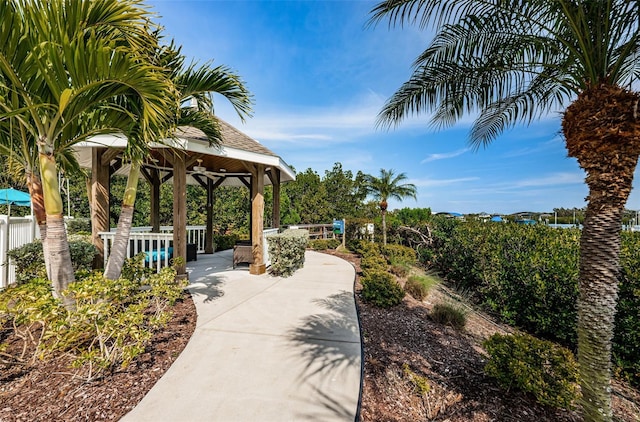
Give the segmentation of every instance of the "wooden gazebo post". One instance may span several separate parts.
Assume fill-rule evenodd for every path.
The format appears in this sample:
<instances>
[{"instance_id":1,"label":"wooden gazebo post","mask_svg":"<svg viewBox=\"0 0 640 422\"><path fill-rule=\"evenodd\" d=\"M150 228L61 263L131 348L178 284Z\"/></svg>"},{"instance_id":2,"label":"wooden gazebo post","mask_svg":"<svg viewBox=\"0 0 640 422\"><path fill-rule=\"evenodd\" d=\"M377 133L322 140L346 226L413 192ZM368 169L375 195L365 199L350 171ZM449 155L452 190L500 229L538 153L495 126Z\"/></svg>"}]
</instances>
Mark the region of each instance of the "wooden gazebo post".
<instances>
[{"instance_id":1,"label":"wooden gazebo post","mask_svg":"<svg viewBox=\"0 0 640 422\"><path fill-rule=\"evenodd\" d=\"M264 260L263 241L264 200L264 186L265 166L261 164L253 164L251 168L251 238L253 261L249 268L250 274L257 275L264 274L266 270L266 266Z\"/></svg>"},{"instance_id":2,"label":"wooden gazebo post","mask_svg":"<svg viewBox=\"0 0 640 422\"><path fill-rule=\"evenodd\" d=\"M186 203L186 161L187 157L184 153L176 152L173 156L173 186L174 190L173 207L173 254L174 258L179 257L183 259L182 265L176 266L177 275L177 279L183 279L188 277L186 270L186 247L187 243L186 234L186 222L187 218Z\"/></svg>"}]
</instances>

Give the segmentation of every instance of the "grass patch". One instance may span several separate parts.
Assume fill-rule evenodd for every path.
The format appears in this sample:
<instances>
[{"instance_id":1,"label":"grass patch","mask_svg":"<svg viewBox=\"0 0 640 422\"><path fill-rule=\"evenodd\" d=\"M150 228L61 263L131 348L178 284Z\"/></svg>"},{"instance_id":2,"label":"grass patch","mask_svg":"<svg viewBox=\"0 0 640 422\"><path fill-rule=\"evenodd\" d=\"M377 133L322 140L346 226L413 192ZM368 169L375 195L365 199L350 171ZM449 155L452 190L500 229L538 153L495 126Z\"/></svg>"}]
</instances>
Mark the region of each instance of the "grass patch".
<instances>
[{"instance_id":1,"label":"grass patch","mask_svg":"<svg viewBox=\"0 0 640 422\"><path fill-rule=\"evenodd\" d=\"M467 311L460 306L449 303L442 303L434 305L431 314L431 318L436 322L441 324L450 326L457 330L461 330L465 327L467 318Z\"/></svg>"}]
</instances>

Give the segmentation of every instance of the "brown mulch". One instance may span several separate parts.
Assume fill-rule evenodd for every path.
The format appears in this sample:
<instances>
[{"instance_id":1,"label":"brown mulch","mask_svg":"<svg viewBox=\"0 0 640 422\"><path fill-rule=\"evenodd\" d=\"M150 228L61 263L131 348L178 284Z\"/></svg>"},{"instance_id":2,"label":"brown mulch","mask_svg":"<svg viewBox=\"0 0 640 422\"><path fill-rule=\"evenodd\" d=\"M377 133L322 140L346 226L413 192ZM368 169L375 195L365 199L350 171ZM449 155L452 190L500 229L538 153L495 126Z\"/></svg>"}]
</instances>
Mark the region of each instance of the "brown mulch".
<instances>
[{"instance_id":1,"label":"brown mulch","mask_svg":"<svg viewBox=\"0 0 640 422\"><path fill-rule=\"evenodd\" d=\"M364 380L360 420L367 422L432 420L454 422L514 421L525 422L578 421L577 413L540 406L528 395L515 391L504 391L482 372L486 359L480 343L494 332L509 332L509 328L496 323L484 315L470 310L465 330L460 332L433 322L428 315L433 304L445 300L452 293L440 288L422 303L408 296L401 305L383 311L360 300L361 285L356 281L356 296L364 341ZM170 366L184 348L195 328L196 312L190 296L186 293L174 309L173 319L164 331L155 336L148 350L134 363L126 369L98 380L88 382L77 376L68 367L69 359L64 357L45 362L39 361L29 368L13 367L0 369L0 421L116 421L135 406ZM619 421L640 422L640 395L637 391L615 382L614 410ZM330 252L352 263L359 273L359 259L354 255ZM418 393L416 379L425 382L428 390L425 394Z\"/></svg>"}]
</instances>

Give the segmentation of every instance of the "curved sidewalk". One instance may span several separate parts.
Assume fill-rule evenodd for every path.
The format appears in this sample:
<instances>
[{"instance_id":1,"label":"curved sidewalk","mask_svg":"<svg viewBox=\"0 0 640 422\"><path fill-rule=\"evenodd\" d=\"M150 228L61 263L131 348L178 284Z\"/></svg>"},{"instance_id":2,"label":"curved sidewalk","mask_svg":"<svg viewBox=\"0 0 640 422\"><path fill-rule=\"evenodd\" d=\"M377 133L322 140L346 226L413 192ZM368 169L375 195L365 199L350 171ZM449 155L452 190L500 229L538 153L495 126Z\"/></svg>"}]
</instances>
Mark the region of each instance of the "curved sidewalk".
<instances>
[{"instance_id":1,"label":"curved sidewalk","mask_svg":"<svg viewBox=\"0 0 640 422\"><path fill-rule=\"evenodd\" d=\"M190 421L353 421L356 417L361 378L361 350L359 329L353 295L355 272L350 264L334 256L308 251L304 267L288 278L249 275L247 268L232 269L232 251L225 251L211 255L199 255L196 262L188 263L190 287L198 314L196 329L186 348L166 373L135 408L121 420L129 422L136 421L172 422Z\"/></svg>"}]
</instances>

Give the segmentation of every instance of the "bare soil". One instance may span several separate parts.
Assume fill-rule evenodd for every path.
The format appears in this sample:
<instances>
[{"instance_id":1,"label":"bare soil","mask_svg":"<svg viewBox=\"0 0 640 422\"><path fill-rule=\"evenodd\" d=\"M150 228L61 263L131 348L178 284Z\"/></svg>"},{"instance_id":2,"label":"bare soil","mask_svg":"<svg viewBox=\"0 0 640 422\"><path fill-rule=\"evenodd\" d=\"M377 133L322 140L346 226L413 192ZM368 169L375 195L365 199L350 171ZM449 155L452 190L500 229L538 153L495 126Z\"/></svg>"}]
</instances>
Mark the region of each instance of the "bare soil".
<instances>
[{"instance_id":1,"label":"bare soil","mask_svg":"<svg viewBox=\"0 0 640 422\"><path fill-rule=\"evenodd\" d=\"M459 331L433 322L429 315L433 304L454 299L453 294L445 289L436 289L423 303L407 296L401 305L384 310L372 306L361 300L359 293L361 286L357 276L356 295L364 342L364 378L360 421L367 422L433 420L453 422L515 421L524 422L579 421L579 416L575 412L550 408L537 404L532 397L517 391L504 391L482 372L487 357L481 346L482 340L496 332L510 332L510 328L498 324L483 314L470 310L465 330ZM126 414L139 402L182 352L195 328L196 312L190 296L186 293L173 309L173 319L164 331L154 337L146 352L128 368L96 380L88 382L69 368L70 358L63 356L47 361L36 361L33 365L0 367L0 421L116 421ZM617 421L640 422L640 394L627 386L615 382L614 407ZM353 255L330 252L352 263L359 273L359 258ZM419 393L416 380L420 380L428 392Z\"/></svg>"}]
</instances>

